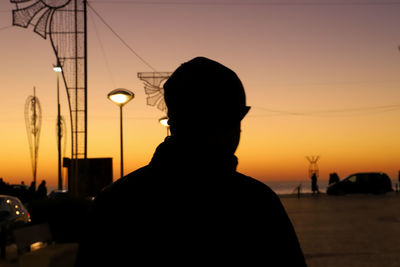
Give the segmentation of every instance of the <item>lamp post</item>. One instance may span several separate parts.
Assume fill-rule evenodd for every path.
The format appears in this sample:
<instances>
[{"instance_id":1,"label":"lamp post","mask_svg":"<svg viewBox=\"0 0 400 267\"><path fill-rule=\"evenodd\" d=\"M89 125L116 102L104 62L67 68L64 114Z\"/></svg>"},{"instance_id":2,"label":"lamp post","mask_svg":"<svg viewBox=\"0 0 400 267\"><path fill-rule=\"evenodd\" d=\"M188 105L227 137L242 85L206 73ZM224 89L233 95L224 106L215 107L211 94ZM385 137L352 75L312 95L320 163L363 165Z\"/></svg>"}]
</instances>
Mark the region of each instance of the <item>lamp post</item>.
<instances>
[{"instance_id":1,"label":"lamp post","mask_svg":"<svg viewBox=\"0 0 400 267\"><path fill-rule=\"evenodd\" d=\"M166 127L167 131L167 136L171 135L170 134L170 130L169 132L170 127L168 123L168 118L169 117L165 116L161 118L160 117L159 122L160 124Z\"/></svg>"},{"instance_id":2,"label":"lamp post","mask_svg":"<svg viewBox=\"0 0 400 267\"><path fill-rule=\"evenodd\" d=\"M59 75L62 71L62 67L60 63L61 62L57 62L57 65L53 65L53 69L57 74L57 138L58 144L57 142L58 150L58 189L62 191L62 178L61 159L61 123L60 106L59 87Z\"/></svg>"},{"instance_id":3,"label":"lamp post","mask_svg":"<svg viewBox=\"0 0 400 267\"><path fill-rule=\"evenodd\" d=\"M126 89L120 88L119 88L112 91L107 95L108 99L109 99L120 107L120 161L121 165L120 169L121 173L121 179L123 176L123 130L122 111L122 107L134 98L134 93Z\"/></svg>"}]
</instances>

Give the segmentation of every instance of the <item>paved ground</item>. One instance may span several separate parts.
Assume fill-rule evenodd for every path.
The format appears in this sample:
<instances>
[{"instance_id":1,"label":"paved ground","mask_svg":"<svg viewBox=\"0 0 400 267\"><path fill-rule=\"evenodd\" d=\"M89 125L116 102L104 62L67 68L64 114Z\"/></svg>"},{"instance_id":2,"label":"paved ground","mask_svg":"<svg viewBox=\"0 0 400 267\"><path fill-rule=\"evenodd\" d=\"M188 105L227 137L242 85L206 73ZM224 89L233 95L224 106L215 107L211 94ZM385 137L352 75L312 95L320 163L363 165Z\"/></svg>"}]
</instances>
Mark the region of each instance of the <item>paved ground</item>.
<instances>
[{"instance_id":1,"label":"paved ground","mask_svg":"<svg viewBox=\"0 0 400 267\"><path fill-rule=\"evenodd\" d=\"M295 228L309 267L318 266L328 267L335 266L361 266L365 267L374 266L400 266L400 193L391 193L384 195L360 195L328 196L324 194L317 196L306 196L301 198L281 196L281 200L287 211Z\"/></svg>"},{"instance_id":2,"label":"paved ground","mask_svg":"<svg viewBox=\"0 0 400 267\"><path fill-rule=\"evenodd\" d=\"M377 266L381 267L390 266L400 266L400 193L391 193L384 195L364 195L328 196L324 194L317 196L304 196L299 199L292 196L282 196L281 200L287 211L295 228L309 267L338 267L357 266L368 267ZM0 266L15 267L19 265L15 261L15 248L9 247L8 261L0 261Z\"/></svg>"}]
</instances>

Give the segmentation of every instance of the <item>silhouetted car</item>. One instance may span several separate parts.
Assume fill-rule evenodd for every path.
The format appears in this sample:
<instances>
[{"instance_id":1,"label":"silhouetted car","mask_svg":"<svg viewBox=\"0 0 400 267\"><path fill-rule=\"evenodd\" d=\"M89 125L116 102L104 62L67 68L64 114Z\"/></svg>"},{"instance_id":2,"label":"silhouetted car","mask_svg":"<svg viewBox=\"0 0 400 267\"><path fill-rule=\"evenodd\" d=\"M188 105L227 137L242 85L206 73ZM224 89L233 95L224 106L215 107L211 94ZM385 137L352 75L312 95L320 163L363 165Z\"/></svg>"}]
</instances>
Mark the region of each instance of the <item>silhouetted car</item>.
<instances>
[{"instance_id":1,"label":"silhouetted car","mask_svg":"<svg viewBox=\"0 0 400 267\"><path fill-rule=\"evenodd\" d=\"M67 191L69 190L53 190L48 196L49 199L69 199L71 198L71 194Z\"/></svg>"},{"instance_id":2,"label":"silhouetted car","mask_svg":"<svg viewBox=\"0 0 400 267\"><path fill-rule=\"evenodd\" d=\"M327 189L327 194L336 195L342 194L357 193L371 193L378 194L393 191L391 181L387 174L383 173L355 173L340 181L329 185Z\"/></svg>"},{"instance_id":3,"label":"silhouetted car","mask_svg":"<svg viewBox=\"0 0 400 267\"><path fill-rule=\"evenodd\" d=\"M5 195L9 195L17 197L23 203L25 203L29 201L30 199L29 190L28 186L27 186L23 184L12 184L11 187L10 192L7 194Z\"/></svg>"},{"instance_id":4,"label":"silhouetted car","mask_svg":"<svg viewBox=\"0 0 400 267\"><path fill-rule=\"evenodd\" d=\"M7 225L20 224L24 224L29 222L30 220L29 214L27 210L20 200L16 197L5 195L0 195L0 225L7 224Z\"/></svg>"}]
</instances>

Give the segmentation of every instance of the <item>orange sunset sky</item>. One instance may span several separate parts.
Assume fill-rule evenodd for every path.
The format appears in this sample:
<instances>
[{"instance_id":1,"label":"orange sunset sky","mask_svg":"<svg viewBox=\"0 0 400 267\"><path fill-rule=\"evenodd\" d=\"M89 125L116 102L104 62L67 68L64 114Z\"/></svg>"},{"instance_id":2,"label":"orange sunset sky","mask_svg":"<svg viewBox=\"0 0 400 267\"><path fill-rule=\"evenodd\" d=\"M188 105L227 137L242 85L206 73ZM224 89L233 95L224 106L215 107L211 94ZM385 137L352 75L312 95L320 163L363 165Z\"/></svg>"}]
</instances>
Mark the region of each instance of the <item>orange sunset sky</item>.
<instances>
[{"instance_id":1,"label":"orange sunset sky","mask_svg":"<svg viewBox=\"0 0 400 267\"><path fill-rule=\"evenodd\" d=\"M357 171L383 171L395 180L400 167L400 39L400 1L369 0L273 1L220 0L216 1L186 0L133 1L91 0L91 5L104 19L132 48L158 71L173 71L183 62L197 56L205 56L218 61L234 70L242 80L247 94L247 104L253 107L242 123L242 138L236 154L239 158L239 171L265 182L276 180L307 180L308 163L304 156L319 155L320 179L328 179L329 173L336 171L341 178ZM10 183L31 182L32 176L28 142L24 118L24 105L34 86L42 107L43 119L39 150L38 179L46 179L49 185L56 185L57 174L56 115L56 75L52 69L56 59L49 41L43 39L30 28L11 27L13 5L7 0L0 0L0 176ZM143 83L137 77L137 72L151 71L111 33L89 8L88 16L88 157L113 157L114 179L119 178L119 108L106 98L107 92L119 87L130 89L137 95L124 109L124 172L128 173L148 163L156 147L166 137L166 130L157 120L165 114L155 108L147 106ZM61 99L62 114L68 118L67 157L71 154L69 115L65 90L62 83ZM207 131L207 125L201 125L198 130Z\"/></svg>"}]
</instances>

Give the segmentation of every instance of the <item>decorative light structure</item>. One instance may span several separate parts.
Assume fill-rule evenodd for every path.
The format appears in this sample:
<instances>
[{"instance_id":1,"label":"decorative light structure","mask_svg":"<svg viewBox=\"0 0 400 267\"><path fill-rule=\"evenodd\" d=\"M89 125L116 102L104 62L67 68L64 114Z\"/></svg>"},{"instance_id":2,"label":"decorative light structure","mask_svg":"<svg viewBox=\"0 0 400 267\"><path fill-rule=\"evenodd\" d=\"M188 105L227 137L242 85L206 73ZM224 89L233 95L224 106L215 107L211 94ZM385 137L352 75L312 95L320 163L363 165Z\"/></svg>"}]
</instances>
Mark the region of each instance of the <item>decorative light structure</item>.
<instances>
[{"instance_id":1,"label":"decorative light structure","mask_svg":"<svg viewBox=\"0 0 400 267\"><path fill-rule=\"evenodd\" d=\"M145 92L147 96L147 105L151 106L155 106L163 112L167 113L167 107L165 103L164 96L164 90L163 85L168 79L171 76L172 72L138 72L138 78L144 81L144 86ZM167 128L167 136L171 135L170 134L170 129L168 123L168 118L169 117L165 116L159 119L160 124Z\"/></svg>"},{"instance_id":2,"label":"decorative light structure","mask_svg":"<svg viewBox=\"0 0 400 267\"><path fill-rule=\"evenodd\" d=\"M37 171L38 161L38 155L40 135L42 117L41 108L39 100L36 96L36 90L34 86L33 91L33 96L29 96L26 101L25 107L25 111L24 113L29 145L33 176L33 180L36 184Z\"/></svg>"},{"instance_id":3,"label":"decorative light structure","mask_svg":"<svg viewBox=\"0 0 400 267\"><path fill-rule=\"evenodd\" d=\"M86 0L10 0L10 2L15 4L16 8L13 12L13 25L27 28L32 25L35 32L45 39L49 36L52 47L57 57L57 62L63 62L63 70L62 75L65 85L68 97L71 121L71 144L72 148L71 155L72 159L87 158L87 33L87 16L86 8L87 4Z\"/></svg>"},{"instance_id":4,"label":"decorative light structure","mask_svg":"<svg viewBox=\"0 0 400 267\"><path fill-rule=\"evenodd\" d=\"M315 173L316 177L319 177L319 168L317 164L318 161L320 157L318 156L313 156L309 157L306 157L306 158L309 162L310 163L309 168L309 178L311 178Z\"/></svg>"},{"instance_id":5,"label":"decorative light structure","mask_svg":"<svg viewBox=\"0 0 400 267\"><path fill-rule=\"evenodd\" d=\"M147 95L147 105L156 106L160 111L166 112L167 108L164 99L164 94L163 83L171 76L172 72L138 72L138 78L144 81L144 88Z\"/></svg>"},{"instance_id":6,"label":"decorative light structure","mask_svg":"<svg viewBox=\"0 0 400 267\"><path fill-rule=\"evenodd\" d=\"M126 89L120 88L119 88L112 91L107 95L108 99L109 99L120 107L120 161L120 165L121 179L123 176L123 124L122 107L134 98L134 93Z\"/></svg>"}]
</instances>

